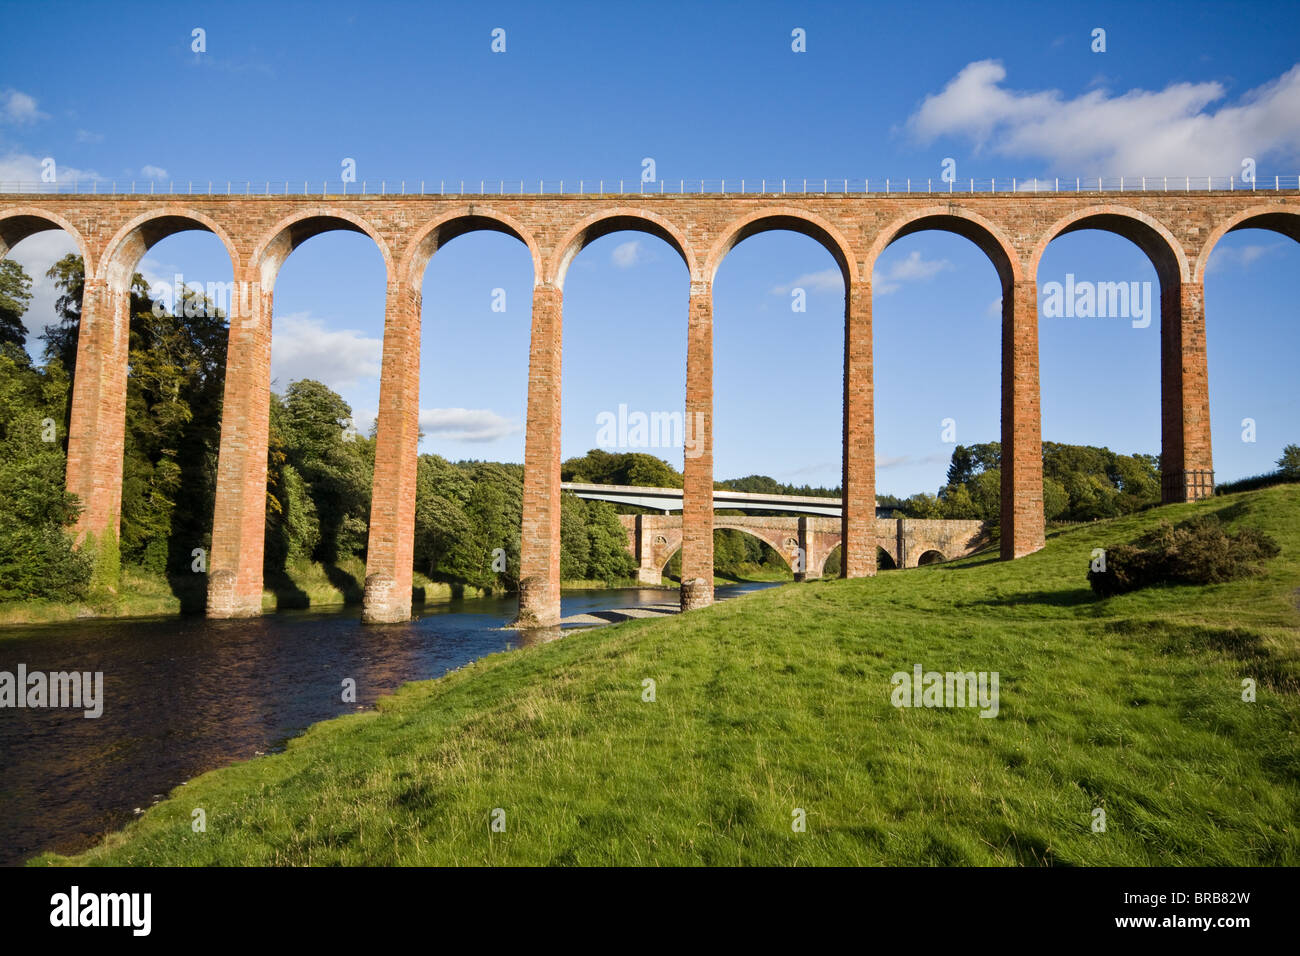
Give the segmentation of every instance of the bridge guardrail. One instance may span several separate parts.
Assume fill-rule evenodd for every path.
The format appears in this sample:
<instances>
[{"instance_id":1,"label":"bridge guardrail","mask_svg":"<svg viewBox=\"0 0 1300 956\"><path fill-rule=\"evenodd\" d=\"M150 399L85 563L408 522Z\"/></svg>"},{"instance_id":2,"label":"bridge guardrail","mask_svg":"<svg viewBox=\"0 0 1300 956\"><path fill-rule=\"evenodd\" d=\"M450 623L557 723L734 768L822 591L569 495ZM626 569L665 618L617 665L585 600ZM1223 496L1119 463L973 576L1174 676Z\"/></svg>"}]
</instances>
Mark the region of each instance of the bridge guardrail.
<instances>
[{"instance_id":1,"label":"bridge guardrail","mask_svg":"<svg viewBox=\"0 0 1300 956\"><path fill-rule=\"evenodd\" d=\"M960 179L948 183L939 178L758 178L642 181L638 179L516 180L362 180L358 181L146 180L78 179L49 182L17 181L0 182L0 194L185 195L309 196L314 195L422 196L571 195L788 195L1009 194L1144 192L1279 192L1300 190L1300 175L1274 175L1243 182L1238 176L1174 176Z\"/></svg>"}]
</instances>

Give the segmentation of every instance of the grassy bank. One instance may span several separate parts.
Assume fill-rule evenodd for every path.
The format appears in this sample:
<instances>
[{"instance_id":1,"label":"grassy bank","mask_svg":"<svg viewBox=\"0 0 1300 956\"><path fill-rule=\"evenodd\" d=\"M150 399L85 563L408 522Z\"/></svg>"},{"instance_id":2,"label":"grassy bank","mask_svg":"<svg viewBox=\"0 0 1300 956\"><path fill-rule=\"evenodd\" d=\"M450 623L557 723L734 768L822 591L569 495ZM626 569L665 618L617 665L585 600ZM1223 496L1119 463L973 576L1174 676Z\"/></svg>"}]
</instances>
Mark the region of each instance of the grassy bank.
<instances>
[{"instance_id":1,"label":"grassy bank","mask_svg":"<svg viewBox=\"0 0 1300 956\"><path fill-rule=\"evenodd\" d=\"M203 612L206 592L202 576L177 575L167 578L129 566L123 568L121 582L116 594L102 594L82 602L25 601L0 604L0 625L64 621L82 618L163 617ZM355 556L334 566L303 560L293 562L284 572L266 575L262 601L263 611L343 606L362 603L364 589L365 563ZM455 599L488 596L494 592L472 586L435 582L417 572L413 582L415 605L443 603Z\"/></svg>"},{"instance_id":2,"label":"grassy bank","mask_svg":"<svg viewBox=\"0 0 1300 956\"><path fill-rule=\"evenodd\" d=\"M1046 550L1011 564L982 557L855 581L822 581L761 592L672 619L621 623L487 658L437 681L408 685L373 711L316 725L279 753L202 775L73 863L123 864L989 864L1300 864L1300 611L1300 486L1289 485L1052 533ZM1201 588L1166 587L1095 601L1084 579L1092 549L1131 539L1156 522L1209 512L1268 531L1284 549L1263 577ZM1000 714L985 720L973 709L897 709L890 704L891 674L923 669L1000 672ZM1242 678L1258 681L1258 700L1242 702ZM190 830L195 807L206 810L207 832ZM796 810L806 812L807 832L791 831ZM1091 829L1097 808L1106 811L1106 832ZM655 680L656 701L642 701L645 679ZM504 812L504 833L490 829L497 810Z\"/></svg>"}]
</instances>

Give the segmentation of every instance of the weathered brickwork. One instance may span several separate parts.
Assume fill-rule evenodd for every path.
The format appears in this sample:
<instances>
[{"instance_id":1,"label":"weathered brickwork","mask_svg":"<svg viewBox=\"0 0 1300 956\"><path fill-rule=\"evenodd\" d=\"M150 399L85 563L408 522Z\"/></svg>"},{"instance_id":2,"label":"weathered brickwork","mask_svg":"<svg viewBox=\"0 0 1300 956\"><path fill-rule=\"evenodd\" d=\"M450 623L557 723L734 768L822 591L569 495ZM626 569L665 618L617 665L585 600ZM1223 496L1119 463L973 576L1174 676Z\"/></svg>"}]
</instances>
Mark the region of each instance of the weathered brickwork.
<instances>
[{"instance_id":1,"label":"weathered brickwork","mask_svg":"<svg viewBox=\"0 0 1300 956\"><path fill-rule=\"evenodd\" d=\"M713 515L712 528L738 530L760 539L782 556L797 580L822 577L827 559L844 539L841 519L822 517ZM970 555L987 542L982 521L946 520L872 519L872 566L875 566L875 546L887 551L897 568L916 567L926 552L936 552L943 561ZM684 518L679 515L619 515L627 535L627 550L638 562L640 583L658 585L668 563L682 546Z\"/></svg>"},{"instance_id":2,"label":"weathered brickwork","mask_svg":"<svg viewBox=\"0 0 1300 956\"><path fill-rule=\"evenodd\" d=\"M1300 196L1241 192L1152 192L1088 194L872 195L386 196L172 196L0 195L0 255L31 233L60 228L72 237L87 263L87 279L69 438L68 485L84 502L78 534L117 532L120 511L128 321L125 298L130 277L147 249L170 233L197 228L216 234L230 254L240 310L232 318L209 582L209 613L216 617L257 614L261 605L272 296L279 268L297 245L326 230L347 230L370 236L384 259L388 285L381 401L366 584L366 620L405 620L410 610L419 365L420 289L426 263L446 241L473 230L494 230L518 237L529 249L535 275L525 468L521 619L549 624L559 617L559 470L563 283L568 266L586 244L613 231L636 229L663 238L682 257L691 284L680 331L687 336L684 407L701 415L700 456L684 460L683 606L698 606L712 600L712 280L721 261L737 243L764 230L789 229L811 236L831 252L845 279L843 574L872 575L881 531L873 516L875 463L870 279L877 256L899 237L934 228L966 236L988 255L1002 282L1003 557L1019 557L1043 546L1036 267L1049 241L1064 232L1097 227L1131 239L1150 257L1161 283L1162 481L1165 501L1208 495L1213 486L1206 369L1203 276L1213 245L1230 229L1261 226L1300 239Z\"/></svg>"}]
</instances>

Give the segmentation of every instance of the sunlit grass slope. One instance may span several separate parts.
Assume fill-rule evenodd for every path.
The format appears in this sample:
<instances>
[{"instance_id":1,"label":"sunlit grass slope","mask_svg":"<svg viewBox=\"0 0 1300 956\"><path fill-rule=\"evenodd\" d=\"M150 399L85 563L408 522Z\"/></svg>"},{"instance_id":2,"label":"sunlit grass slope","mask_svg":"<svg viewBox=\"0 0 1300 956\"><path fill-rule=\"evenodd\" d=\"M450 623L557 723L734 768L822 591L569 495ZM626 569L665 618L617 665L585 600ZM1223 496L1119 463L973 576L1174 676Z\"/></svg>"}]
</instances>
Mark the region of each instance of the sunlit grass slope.
<instances>
[{"instance_id":1,"label":"sunlit grass slope","mask_svg":"<svg viewBox=\"0 0 1300 956\"><path fill-rule=\"evenodd\" d=\"M318 724L280 753L229 767L196 779L76 862L124 864L1300 864L1300 611L1300 487L1288 485L1056 532L1043 552L1010 564L980 556L944 566L883 574L871 580L813 582L751 595L674 619L622 624L491 657L437 681L409 685L373 712ZM1262 528L1283 547L1264 577L1202 588L1168 587L1095 601L1084 577L1093 548L1132 539L1162 518L1178 520L1203 511ZM973 709L896 709L890 703L891 675L919 664L929 671L999 671L1000 714L988 720ZM206 833L192 832L193 809L206 811ZM1257 700L1242 701L1244 678L1257 681ZM1105 810L1105 832L1093 832L1094 809ZM806 832L793 830L796 809L806 813ZM645 679L655 681L655 701L643 701Z\"/></svg>"}]
</instances>

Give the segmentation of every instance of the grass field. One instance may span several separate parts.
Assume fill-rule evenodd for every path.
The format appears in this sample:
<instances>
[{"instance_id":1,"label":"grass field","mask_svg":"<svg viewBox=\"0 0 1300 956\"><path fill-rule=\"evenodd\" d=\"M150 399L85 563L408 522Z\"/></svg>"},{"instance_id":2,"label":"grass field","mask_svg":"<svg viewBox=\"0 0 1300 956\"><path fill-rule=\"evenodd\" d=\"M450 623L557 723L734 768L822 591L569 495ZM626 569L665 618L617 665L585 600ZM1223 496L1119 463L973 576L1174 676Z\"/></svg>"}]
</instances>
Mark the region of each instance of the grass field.
<instances>
[{"instance_id":1,"label":"grass field","mask_svg":"<svg viewBox=\"0 0 1300 956\"><path fill-rule=\"evenodd\" d=\"M203 775L73 862L120 864L780 864L1236 865L1300 863L1300 486L1285 486L1054 532L1045 551L1009 564L985 556L863 580L814 582L757 593L673 619L620 624L490 657L440 680L409 685L371 712L316 725L281 752ZM1129 540L1162 518L1181 519L1202 511L1263 528L1283 547L1263 577L1201 588L1166 587L1095 601L1084 579L1092 548ZM986 720L973 709L897 709L890 704L891 674L925 670L1000 672L1000 713ZM1242 701L1243 678L1258 682L1258 700ZM206 833L191 830L193 809L206 812ZM1105 810L1105 832L1092 831L1095 809ZM655 681L655 702L642 700L645 679ZM792 829L797 809L806 813L806 832Z\"/></svg>"}]
</instances>

